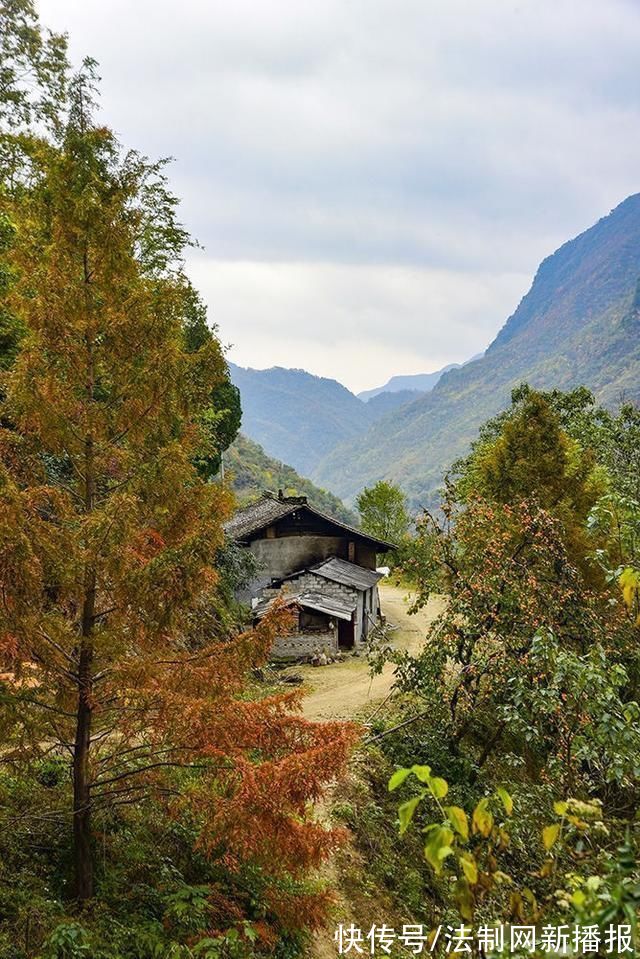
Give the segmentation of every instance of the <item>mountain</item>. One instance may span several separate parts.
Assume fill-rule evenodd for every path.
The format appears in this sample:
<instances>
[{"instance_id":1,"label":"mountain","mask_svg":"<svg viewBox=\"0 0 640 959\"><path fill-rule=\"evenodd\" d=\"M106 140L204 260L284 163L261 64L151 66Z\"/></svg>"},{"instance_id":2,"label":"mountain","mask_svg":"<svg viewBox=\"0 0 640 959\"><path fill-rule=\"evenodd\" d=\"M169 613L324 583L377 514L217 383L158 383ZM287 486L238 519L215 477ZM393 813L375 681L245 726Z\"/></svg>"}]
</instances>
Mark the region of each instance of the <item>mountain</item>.
<instances>
[{"instance_id":1,"label":"mountain","mask_svg":"<svg viewBox=\"0 0 640 959\"><path fill-rule=\"evenodd\" d=\"M385 391L378 393L366 402L366 409L370 416L370 422L375 422L376 419L397 408L413 401L422 395L421 391L407 389L388 392Z\"/></svg>"},{"instance_id":2,"label":"mountain","mask_svg":"<svg viewBox=\"0 0 640 959\"><path fill-rule=\"evenodd\" d=\"M448 466L467 450L481 423L508 405L512 388L524 380L537 387L568 389L582 383L593 390L600 402L613 406L623 397L638 403L640 396L640 194L629 197L604 218L543 261L528 292L482 358L443 374L434 389L376 422L360 438L338 447L312 472L312 478L347 499L382 477L402 484L414 505L431 502Z\"/></svg>"},{"instance_id":3,"label":"mountain","mask_svg":"<svg viewBox=\"0 0 640 959\"><path fill-rule=\"evenodd\" d=\"M443 374L459 366L459 364L449 364L441 369L430 373L392 376L384 386L363 391L357 394L358 398L366 402L383 393L392 393L402 391L408 391L427 392L433 389Z\"/></svg>"},{"instance_id":4,"label":"mountain","mask_svg":"<svg viewBox=\"0 0 640 959\"><path fill-rule=\"evenodd\" d=\"M261 370L243 368L229 363L231 380L240 389L243 414L242 419L242 432L262 445L268 454L288 463L305 475L309 475L324 457L341 442L354 440L364 432L377 416L387 412L388 406L370 407L334 379L315 376L303 370L277 367Z\"/></svg>"},{"instance_id":5,"label":"mountain","mask_svg":"<svg viewBox=\"0 0 640 959\"><path fill-rule=\"evenodd\" d=\"M266 490L276 491L281 488L287 495L306 495L311 503L319 509L350 525L358 526L358 516L346 507L336 496L316 486L310 481L298 475L294 469L268 456L259 444L240 434L225 454L225 470L232 475L232 487L242 505L255 499Z\"/></svg>"}]
</instances>

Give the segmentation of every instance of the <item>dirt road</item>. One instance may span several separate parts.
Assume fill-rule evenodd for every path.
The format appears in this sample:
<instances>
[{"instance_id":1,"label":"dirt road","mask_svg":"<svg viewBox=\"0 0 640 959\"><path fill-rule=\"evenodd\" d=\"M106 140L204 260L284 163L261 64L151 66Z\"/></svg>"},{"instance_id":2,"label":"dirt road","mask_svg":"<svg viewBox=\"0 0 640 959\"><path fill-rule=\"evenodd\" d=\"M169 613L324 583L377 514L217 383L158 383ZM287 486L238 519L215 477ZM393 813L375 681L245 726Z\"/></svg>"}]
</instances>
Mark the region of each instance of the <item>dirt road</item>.
<instances>
[{"instance_id":1,"label":"dirt road","mask_svg":"<svg viewBox=\"0 0 640 959\"><path fill-rule=\"evenodd\" d=\"M370 678L366 658L362 656L356 658L350 656L342 663L337 663L324 667L304 666L295 670L303 675L308 693L305 697L303 707L304 715L311 719L349 719L370 703L374 704L388 695L393 681L393 666L386 665L381 675ZM406 590L384 583L380 586L381 607L389 622L398 628L391 632L391 642L397 647L414 651L419 649L424 640L428 626L441 610L443 602L439 599L432 599L426 607L413 616L408 614L408 602Z\"/></svg>"}]
</instances>

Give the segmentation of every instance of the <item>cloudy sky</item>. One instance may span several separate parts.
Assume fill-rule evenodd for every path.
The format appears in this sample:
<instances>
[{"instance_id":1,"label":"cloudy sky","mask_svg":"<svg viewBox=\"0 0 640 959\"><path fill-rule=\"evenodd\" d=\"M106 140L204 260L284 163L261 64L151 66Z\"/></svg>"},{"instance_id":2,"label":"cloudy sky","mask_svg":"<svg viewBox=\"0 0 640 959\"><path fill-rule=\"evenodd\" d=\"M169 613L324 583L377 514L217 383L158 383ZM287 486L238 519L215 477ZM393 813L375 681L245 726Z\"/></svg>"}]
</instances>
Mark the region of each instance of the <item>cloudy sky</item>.
<instances>
[{"instance_id":1,"label":"cloudy sky","mask_svg":"<svg viewBox=\"0 0 640 959\"><path fill-rule=\"evenodd\" d=\"M428 371L468 357L486 347L526 290L541 259L640 188L640 2L629 0L180 0L39 0L43 22L70 32L72 56L93 55L100 63L106 119L126 143L152 155L173 155L172 184L183 200L182 218L205 248L190 258L189 268L236 363L253 367L293 366L338 379L354 390L376 386L392 374Z\"/></svg>"}]
</instances>

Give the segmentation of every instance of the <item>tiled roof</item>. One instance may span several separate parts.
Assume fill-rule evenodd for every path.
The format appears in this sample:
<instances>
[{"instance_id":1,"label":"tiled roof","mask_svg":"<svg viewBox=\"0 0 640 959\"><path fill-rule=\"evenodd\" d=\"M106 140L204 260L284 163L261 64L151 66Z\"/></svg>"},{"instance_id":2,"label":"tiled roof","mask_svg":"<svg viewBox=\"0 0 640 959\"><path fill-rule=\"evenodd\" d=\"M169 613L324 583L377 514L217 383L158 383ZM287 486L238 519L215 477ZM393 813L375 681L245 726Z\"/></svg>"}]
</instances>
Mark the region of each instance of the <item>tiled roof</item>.
<instances>
[{"instance_id":1,"label":"tiled roof","mask_svg":"<svg viewBox=\"0 0 640 959\"><path fill-rule=\"evenodd\" d=\"M337 618L350 621L356 604L346 599L338 598L326 594L320 590L305 590L299 593L280 593L276 596L262 599L254 608L253 613L258 620L263 617L278 599L282 599L287 606L296 605Z\"/></svg>"},{"instance_id":2,"label":"tiled roof","mask_svg":"<svg viewBox=\"0 0 640 959\"><path fill-rule=\"evenodd\" d=\"M263 496L261 499L237 511L224 527L227 535L234 539L241 540L250 535L263 529L298 509L300 504L292 504L289 499L282 500L269 496Z\"/></svg>"},{"instance_id":3,"label":"tiled roof","mask_svg":"<svg viewBox=\"0 0 640 959\"><path fill-rule=\"evenodd\" d=\"M382 574L336 557L332 557L313 567L308 571L333 582L354 587L360 590L368 590L375 586L382 577Z\"/></svg>"},{"instance_id":4,"label":"tiled roof","mask_svg":"<svg viewBox=\"0 0 640 959\"><path fill-rule=\"evenodd\" d=\"M393 544L386 542L348 525L308 504L306 497L285 497L280 499L270 495L264 495L260 500L241 509L225 524L225 531L230 538L241 541L257 533L281 519L299 510L305 510L352 535L371 544L380 552L395 548Z\"/></svg>"}]
</instances>

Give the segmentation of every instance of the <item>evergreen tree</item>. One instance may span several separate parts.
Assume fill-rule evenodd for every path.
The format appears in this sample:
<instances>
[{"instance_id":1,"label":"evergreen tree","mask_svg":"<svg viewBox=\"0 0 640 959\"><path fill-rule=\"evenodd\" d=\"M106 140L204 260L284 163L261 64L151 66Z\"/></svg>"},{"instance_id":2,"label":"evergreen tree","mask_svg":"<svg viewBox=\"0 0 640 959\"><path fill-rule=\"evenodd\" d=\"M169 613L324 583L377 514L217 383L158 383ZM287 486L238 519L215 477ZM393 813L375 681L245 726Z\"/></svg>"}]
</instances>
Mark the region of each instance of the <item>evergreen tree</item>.
<instances>
[{"instance_id":1,"label":"evergreen tree","mask_svg":"<svg viewBox=\"0 0 640 959\"><path fill-rule=\"evenodd\" d=\"M74 896L83 903L95 895L95 835L129 807L162 803L194 830L200 851L232 875L250 866L261 871L271 913L295 927L320 920L323 896L302 895L288 876L301 877L333 848L336 835L310 819L309 805L343 765L356 733L344 723L313 725L297 717L298 694L247 701L244 691L250 669L266 660L276 632L286 628L285 615L277 611L256 631L217 642L198 632L198 612L215 600L216 560L231 502L221 485L203 481L196 466L208 441L203 426L217 390L227 385L227 371L219 341L209 331L188 342L193 292L183 275L181 256L188 237L175 218L176 200L168 191L161 167L132 152L123 155L112 133L93 120L93 66L89 61L70 87L67 125L60 140L31 137L21 143L30 173L20 189L5 189L0 199L4 230L4 306L25 331L5 379L0 442L0 652L5 667L0 724L3 757L19 775L29 777L45 755L68 756L73 789L69 809L39 811L72 825ZM225 907L226 921L243 912Z\"/></svg>"}]
</instances>

